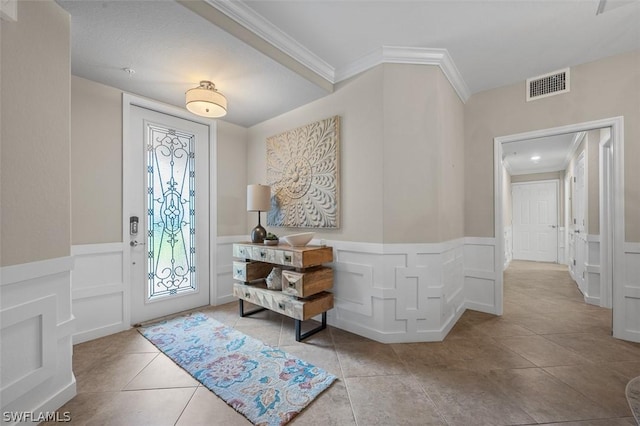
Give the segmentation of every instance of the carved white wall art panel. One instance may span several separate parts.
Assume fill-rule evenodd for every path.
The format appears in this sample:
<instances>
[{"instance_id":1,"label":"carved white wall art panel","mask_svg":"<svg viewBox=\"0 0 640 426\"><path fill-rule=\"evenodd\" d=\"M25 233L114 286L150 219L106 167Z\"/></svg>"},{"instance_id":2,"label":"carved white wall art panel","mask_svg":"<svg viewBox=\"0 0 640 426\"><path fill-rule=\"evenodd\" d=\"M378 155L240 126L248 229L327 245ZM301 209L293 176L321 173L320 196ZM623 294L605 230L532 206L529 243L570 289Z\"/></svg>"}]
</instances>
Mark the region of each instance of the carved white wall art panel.
<instances>
[{"instance_id":1,"label":"carved white wall art panel","mask_svg":"<svg viewBox=\"0 0 640 426\"><path fill-rule=\"evenodd\" d=\"M315 228L339 228L339 115L267 138L267 181L272 190L272 207L267 217L268 226Z\"/></svg>"}]
</instances>

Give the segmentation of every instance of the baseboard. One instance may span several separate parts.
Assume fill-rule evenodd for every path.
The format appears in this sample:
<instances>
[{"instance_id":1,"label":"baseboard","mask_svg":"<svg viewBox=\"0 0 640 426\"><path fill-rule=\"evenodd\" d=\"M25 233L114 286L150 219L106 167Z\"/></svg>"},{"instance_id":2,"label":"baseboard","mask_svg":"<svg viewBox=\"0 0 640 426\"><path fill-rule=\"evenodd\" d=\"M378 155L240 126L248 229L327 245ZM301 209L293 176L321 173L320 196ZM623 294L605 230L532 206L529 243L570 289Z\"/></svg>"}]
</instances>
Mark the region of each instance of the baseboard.
<instances>
[{"instance_id":1,"label":"baseboard","mask_svg":"<svg viewBox=\"0 0 640 426\"><path fill-rule=\"evenodd\" d=\"M464 303L467 310L471 310L490 314L497 315L496 311L494 306L475 302L468 301Z\"/></svg>"}]
</instances>

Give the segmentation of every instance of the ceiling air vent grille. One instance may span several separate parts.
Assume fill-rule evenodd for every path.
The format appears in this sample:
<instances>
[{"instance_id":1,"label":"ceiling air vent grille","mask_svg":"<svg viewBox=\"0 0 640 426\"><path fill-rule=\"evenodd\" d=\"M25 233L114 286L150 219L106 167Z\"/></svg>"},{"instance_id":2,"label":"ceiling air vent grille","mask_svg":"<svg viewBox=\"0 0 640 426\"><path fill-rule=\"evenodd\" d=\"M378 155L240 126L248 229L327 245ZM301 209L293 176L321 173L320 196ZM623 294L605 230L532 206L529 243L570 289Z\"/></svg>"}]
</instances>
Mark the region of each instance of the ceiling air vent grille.
<instances>
[{"instance_id":1,"label":"ceiling air vent grille","mask_svg":"<svg viewBox=\"0 0 640 426\"><path fill-rule=\"evenodd\" d=\"M563 93L570 92L569 68L568 68L543 75L527 79L526 84L527 91L526 96L527 101L538 99Z\"/></svg>"}]
</instances>

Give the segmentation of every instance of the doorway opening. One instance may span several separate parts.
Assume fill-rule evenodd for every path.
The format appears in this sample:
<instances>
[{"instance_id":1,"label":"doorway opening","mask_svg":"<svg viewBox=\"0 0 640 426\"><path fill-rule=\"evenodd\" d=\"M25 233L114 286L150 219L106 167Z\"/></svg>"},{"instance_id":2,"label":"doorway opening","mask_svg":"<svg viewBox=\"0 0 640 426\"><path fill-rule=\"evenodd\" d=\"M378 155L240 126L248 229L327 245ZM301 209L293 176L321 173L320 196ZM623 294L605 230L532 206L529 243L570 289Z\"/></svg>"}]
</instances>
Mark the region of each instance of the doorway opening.
<instances>
[{"instance_id":1,"label":"doorway opening","mask_svg":"<svg viewBox=\"0 0 640 426\"><path fill-rule=\"evenodd\" d=\"M496 314L503 315L503 273L506 265L505 246L504 202L506 197L504 163L507 145L505 144L601 129L609 129L608 136L599 141L600 162L599 167L599 217L600 251L599 249L600 281L601 306L613 308L613 337L632 340L631 336L627 336L624 327L625 304L621 280L623 272L624 240L624 191L623 116L606 119L494 138L494 170L495 254L495 265L496 277L495 300Z\"/></svg>"}]
</instances>

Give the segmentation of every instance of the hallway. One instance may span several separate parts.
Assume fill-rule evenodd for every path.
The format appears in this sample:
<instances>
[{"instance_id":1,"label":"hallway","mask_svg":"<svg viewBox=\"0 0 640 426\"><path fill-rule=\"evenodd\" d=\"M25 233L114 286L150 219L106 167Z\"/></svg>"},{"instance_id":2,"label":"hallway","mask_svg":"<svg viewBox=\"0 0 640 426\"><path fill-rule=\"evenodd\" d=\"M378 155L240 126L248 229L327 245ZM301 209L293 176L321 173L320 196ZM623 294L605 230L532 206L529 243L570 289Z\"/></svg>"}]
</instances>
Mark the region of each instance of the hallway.
<instances>
[{"instance_id":1,"label":"hallway","mask_svg":"<svg viewBox=\"0 0 640 426\"><path fill-rule=\"evenodd\" d=\"M443 342L384 345L331 327L301 343L295 342L292 320L270 312L263 312L252 317L238 318L236 303L202 309L212 317L327 370L340 378L290 424L303 425L482 425L549 424L578 425L635 425L624 395L625 384L633 377L640 375L640 345L617 340L610 337L611 311L585 304L564 266L544 263L513 261L505 276L505 301L503 318L468 310ZM131 330L74 346L74 362L79 394L58 411L70 412L73 424L132 425L246 425L247 421L179 368L134 330Z\"/></svg>"}]
</instances>

